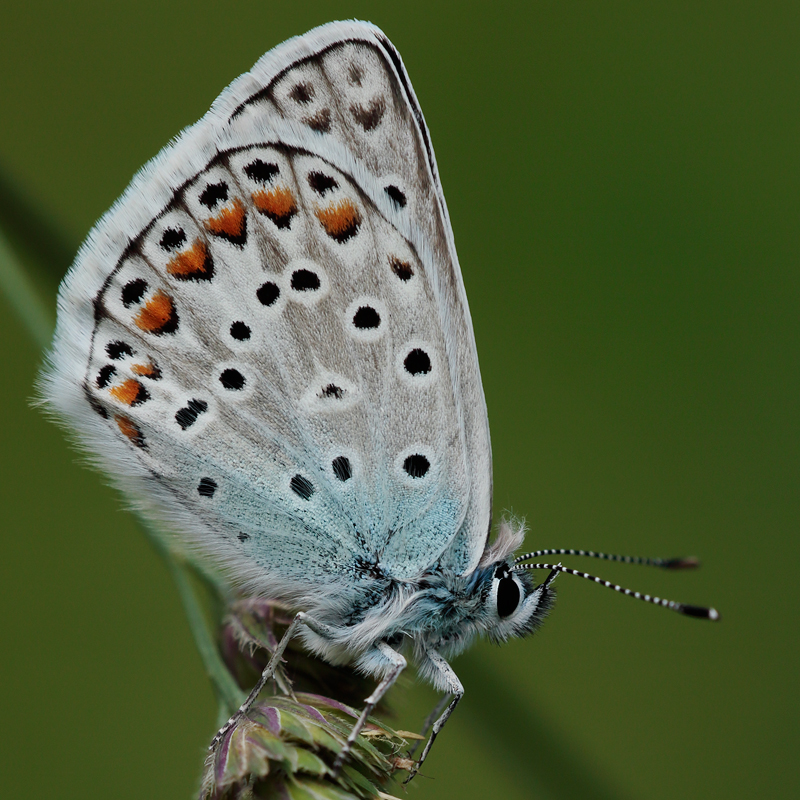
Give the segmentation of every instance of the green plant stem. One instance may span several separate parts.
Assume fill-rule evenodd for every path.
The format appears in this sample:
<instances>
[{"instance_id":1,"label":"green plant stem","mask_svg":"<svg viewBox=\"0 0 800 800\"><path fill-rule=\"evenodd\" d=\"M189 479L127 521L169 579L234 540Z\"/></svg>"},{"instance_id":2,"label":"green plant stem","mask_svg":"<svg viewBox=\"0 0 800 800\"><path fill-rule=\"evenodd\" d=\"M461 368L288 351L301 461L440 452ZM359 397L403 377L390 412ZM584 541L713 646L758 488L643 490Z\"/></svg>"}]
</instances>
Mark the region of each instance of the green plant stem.
<instances>
[{"instance_id":1,"label":"green plant stem","mask_svg":"<svg viewBox=\"0 0 800 800\"><path fill-rule=\"evenodd\" d=\"M48 306L31 280L21 261L13 250L4 232L0 228L0 286L29 333L40 348L44 349L50 344L54 327L54 321Z\"/></svg>"},{"instance_id":2,"label":"green plant stem","mask_svg":"<svg viewBox=\"0 0 800 800\"><path fill-rule=\"evenodd\" d=\"M175 583L185 611L195 643L208 674L216 690L220 705L220 719L225 722L241 704L245 698L245 694L240 690L220 655L216 640L211 631L191 579L190 566L176 558L174 554L168 553L165 557L169 569Z\"/></svg>"},{"instance_id":3,"label":"green plant stem","mask_svg":"<svg viewBox=\"0 0 800 800\"><path fill-rule=\"evenodd\" d=\"M188 620L191 632L205 669L216 691L220 706L219 710L220 724L224 723L241 704L245 697L221 657L217 643L215 633L220 621L209 619L198 594L197 581L193 580L193 575L202 580L218 606L224 592L224 588L218 578L200 565L172 551L165 542L163 534L146 518L137 513L136 518L141 528L154 548L164 560L174 581Z\"/></svg>"}]
</instances>

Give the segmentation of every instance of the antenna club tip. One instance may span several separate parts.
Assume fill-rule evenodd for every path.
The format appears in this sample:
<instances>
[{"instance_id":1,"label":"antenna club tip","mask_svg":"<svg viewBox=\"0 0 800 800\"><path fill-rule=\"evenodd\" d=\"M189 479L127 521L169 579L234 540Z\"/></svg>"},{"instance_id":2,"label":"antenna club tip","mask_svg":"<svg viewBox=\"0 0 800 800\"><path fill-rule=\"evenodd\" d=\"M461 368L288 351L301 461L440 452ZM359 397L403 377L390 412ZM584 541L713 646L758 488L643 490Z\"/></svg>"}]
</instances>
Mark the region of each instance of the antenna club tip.
<instances>
[{"instance_id":1,"label":"antenna club tip","mask_svg":"<svg viewBox=\"0 0 800 800\"><path fill-rule=\"evenodd\" d=\"M713 621L718 621L722 618L717 610L711 607L702 607L682 604L678 609L684 615L702 619L707 619Z\"/></svg>"},{"instance_id":2,"label":"antenna club tip","mask_svg":"<svg viewBox=\"0 0 800 800\"><path fill-rule=\"evenodd\" d=\"M699 567L700 563L698 558L693 556L688 557L680 557L667 560L662 566L666 569L690 569Z\"/></svg>"}]
</instances>

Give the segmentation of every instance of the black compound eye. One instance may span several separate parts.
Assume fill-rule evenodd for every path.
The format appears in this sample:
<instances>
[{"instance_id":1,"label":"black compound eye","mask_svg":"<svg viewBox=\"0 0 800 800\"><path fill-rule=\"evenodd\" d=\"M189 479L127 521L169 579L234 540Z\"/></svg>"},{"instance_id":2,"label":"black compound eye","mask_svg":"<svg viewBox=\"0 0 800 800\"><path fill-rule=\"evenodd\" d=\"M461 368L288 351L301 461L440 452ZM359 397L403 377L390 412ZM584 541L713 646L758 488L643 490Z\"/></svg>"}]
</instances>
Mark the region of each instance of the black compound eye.
<instances>
[{"instance_id":1,"label":"black compound eye","mask_svg":"<svg viewBox=\"0 0 800 800\"><path fill-rule=\"evenodd\" d=\"M512 577L504 577L499 582L497 592L497 613L500 618L506 618L515 612L518 608L521 597L521 593L518 585Z\"/></svg>"}]
</instances>

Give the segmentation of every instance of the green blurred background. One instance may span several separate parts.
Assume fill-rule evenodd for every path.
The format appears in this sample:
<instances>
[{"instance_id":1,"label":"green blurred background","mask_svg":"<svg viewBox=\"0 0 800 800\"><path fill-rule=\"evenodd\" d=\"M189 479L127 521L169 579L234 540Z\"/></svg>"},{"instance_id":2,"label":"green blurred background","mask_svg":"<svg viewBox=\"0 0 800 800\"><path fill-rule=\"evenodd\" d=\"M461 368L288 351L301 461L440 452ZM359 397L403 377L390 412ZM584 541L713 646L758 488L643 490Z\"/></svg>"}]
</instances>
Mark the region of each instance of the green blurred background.
<instances>
[{"instance_id":1,"label":"green blurred background","mask_svg":"<svg viewBox=\"0 0 800 800\"><path fill-rule=\"evenodd\" d=\"M641 554L702 556L700 572L666 574L617 565L590 565L604 576L638 589L719 608L724 622L715 625L678 617L562 575L559 602L541 633L499 649L482 643L454 663L468 693L407 796L417 798L789 798L798 796L798 434L800 156L800 6L796 2L404 3L37 2L3 3L0 25L0 170L63 235L64 245L48 240L53 263L31 274L51 298L71 252L143 163L182 128L200 118L221 89L273 45L333 18L364 17L383 27L402 53L432 131L472 310L492 427L497 505L528 518L530 547L572 546ZM0 767L3 797L191 797L215 719L214 699L167 571L99 475L82 468L59 431L28 406L40 354L4 298L0 303L3 510ZM411 680L394 693L398 727L416 729L435 697ZM38 218L16 201L0 219L22 245L41 238Z\"/></svg>"}]
</instances>

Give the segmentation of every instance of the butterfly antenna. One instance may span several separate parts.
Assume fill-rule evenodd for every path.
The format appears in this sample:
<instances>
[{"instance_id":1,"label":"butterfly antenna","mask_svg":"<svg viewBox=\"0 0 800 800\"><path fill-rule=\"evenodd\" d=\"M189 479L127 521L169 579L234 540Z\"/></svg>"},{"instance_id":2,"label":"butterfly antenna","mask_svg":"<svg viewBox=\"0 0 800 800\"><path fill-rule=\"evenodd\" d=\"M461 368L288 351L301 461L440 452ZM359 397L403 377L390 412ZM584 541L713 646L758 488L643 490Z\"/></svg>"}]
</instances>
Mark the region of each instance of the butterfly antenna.
<instances>
[{"instance_id":1,"label":"butterfly antenna","mask_svg":"<svg viewBox=\"0 0 800 800\"><path fill-rule=\"evenodd\" d=\"M695 568L699 566L699 560L695 557L665 558L652 558L618 555L578 549L565 549L543 549L524 554L516 558L513 563L515 565L545 556L554 555L561 555L582 556L624 563L659 567L665 569L682 569Z\"/></svg>"},{"instance_id":2,"label":"butterfly antenna","mask_svg":"<svg viewBox=\"0 0 800 800\"><path fill-rule=\"evenodd\" d=\"M551 583L559 572L561 572L590 580L614 591L649 603L667 608L687 616L716 621L720 619L720 615L714 608L689 605L631 590L587 573L565 567L560 564L533 563L535 564L516 564L510 568L514 571L545 569L552 571L545 582L545 587ZM653 561L659 561L659 559L643 559L644 564ZM620 557L611 557L612 561Z\"/></svg>"}]
</instances>

